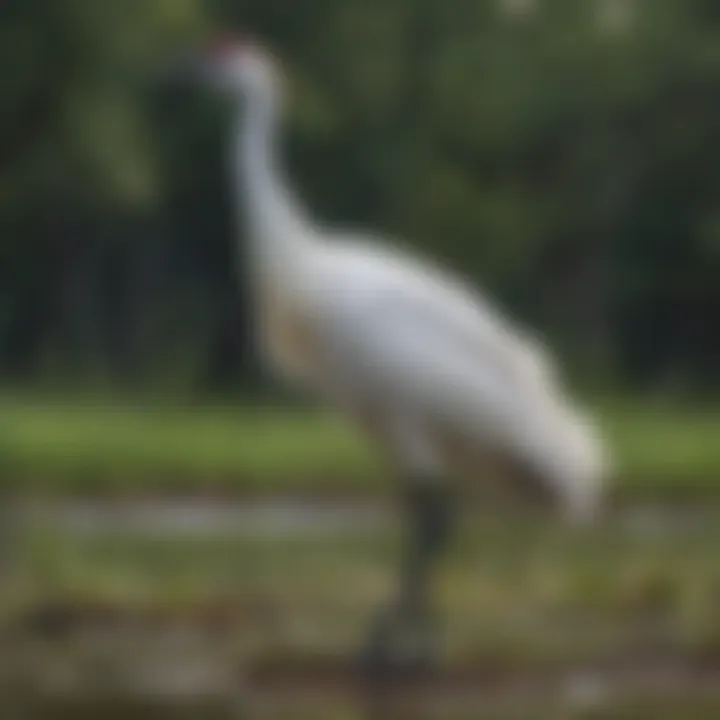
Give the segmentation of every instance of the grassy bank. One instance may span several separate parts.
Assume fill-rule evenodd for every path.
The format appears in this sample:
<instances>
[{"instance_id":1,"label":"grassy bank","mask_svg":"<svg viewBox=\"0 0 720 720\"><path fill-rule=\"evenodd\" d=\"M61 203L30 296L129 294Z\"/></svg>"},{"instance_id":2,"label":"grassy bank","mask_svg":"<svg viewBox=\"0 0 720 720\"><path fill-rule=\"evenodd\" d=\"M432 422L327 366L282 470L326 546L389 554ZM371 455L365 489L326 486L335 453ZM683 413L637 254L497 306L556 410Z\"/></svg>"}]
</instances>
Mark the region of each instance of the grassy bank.
<instances>
[{"instance_id":1,"label":"grassy bank","mask_svg":"<svg viewBox=\"0 0 720 720\"><path fill-rule=\"evenodd\" d=\"M217 491L229 493L372 493L390 486L372 450L366 447L353 431L324 414L298 410L223 408L142 407L100 402L71 403L7 398L0 400L0 458L5 486L62 492L149 491ZM720 410L671 410L626 403L604 405L602 419L618 459L618 485L621 493L678 496L720 496Z\"/></svg>"}]
</instances>

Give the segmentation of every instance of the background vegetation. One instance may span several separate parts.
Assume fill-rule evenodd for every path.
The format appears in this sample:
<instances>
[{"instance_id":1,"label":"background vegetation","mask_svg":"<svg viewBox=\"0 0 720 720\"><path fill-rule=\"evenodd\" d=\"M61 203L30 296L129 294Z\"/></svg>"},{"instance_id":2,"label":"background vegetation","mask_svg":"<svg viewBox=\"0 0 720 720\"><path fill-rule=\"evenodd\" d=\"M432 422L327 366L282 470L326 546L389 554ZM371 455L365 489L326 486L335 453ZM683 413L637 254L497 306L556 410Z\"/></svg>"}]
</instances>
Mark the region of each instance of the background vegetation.
<instances>
[{"instance_id":1,"label":"background vegetation","mask_svg":"<svg viewBox=\"0 0 720 720\"><path fill-rule=\"evenodd\" d=\"M720 70L720 24L715 4L706 0L552 0L389 0L367 2L356 0L182 0L28 3L9 0L0 8L1 90L5 100L0 111L0 369L6 381L165 388L184 393L249 389L260 381L248 339L241 235L233 227L225 148L231 112L213 98L169 88L158 81L159 70L171 55L216 28L249 30L268 43L284 61L290 89L286 154L298 192L319 217L395 234L471 275L523 319L547 331L564 354L594 379L643 389L705 396L716 387L720 342L712 330L720 307L720 102L716 91Z\"/></svg>"}]
</instances>

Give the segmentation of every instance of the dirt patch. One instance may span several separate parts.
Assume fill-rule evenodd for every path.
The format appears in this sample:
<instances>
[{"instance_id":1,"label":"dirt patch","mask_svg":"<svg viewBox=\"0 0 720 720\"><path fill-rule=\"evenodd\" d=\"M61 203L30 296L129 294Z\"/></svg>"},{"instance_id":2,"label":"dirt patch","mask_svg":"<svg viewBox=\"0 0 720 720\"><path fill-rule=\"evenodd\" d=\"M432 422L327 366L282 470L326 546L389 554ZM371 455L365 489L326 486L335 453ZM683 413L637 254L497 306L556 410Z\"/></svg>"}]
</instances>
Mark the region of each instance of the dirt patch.
<instances>
[{"instance_id":1,"label":"dirt patch","mask_svg":"<svg viewBox=\"0 0 720 720\"><path fill-rule=\"evenodd\" d=\"M310 652L267 655L244 646L244 630L263 610L250 604L228 603L128 609L105 603L71 604L49 603L18 616L4 628L2 678L41 696L76 696L84 693L121 694L126 697L204 698L231 699L241 695L281 697L353 697L364 690L359 671L349 655L326 655ZM521 698L545 703L559 698L578 703L606 702L636 695L673 696L697 693L716 695L720 707L720 657L667 648L653 650L630 648L592 660L543 663L536 658L526 663L501 664L490 658L447 664L430 673L398 681L392 685L392 694L418 700L449 696L454 702L511 703Z\"/></svg>"}]
</instances>

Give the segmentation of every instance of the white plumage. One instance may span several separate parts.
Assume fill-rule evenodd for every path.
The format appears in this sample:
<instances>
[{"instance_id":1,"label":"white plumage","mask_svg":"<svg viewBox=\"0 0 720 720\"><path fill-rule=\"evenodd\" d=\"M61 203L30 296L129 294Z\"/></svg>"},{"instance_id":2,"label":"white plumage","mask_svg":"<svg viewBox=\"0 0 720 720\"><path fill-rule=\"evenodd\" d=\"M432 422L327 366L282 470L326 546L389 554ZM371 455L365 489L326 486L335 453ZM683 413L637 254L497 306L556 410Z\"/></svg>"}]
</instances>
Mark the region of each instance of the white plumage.
<instances>
[{"instance_id":1,"label":"white plumage","mask_svg":"<svg viewBox=\"0 0 720 720\"><path fill-rule=\"evenodd\" d=\"M572 520L587 520L600 507L608 465L605 449L593 421L582 416L558 381L556 365L540 345L501 314L485 297L446 271L366 235L325 229L306 216L282 180L274 155L282 89L274 62L256 45L234 41L214 46L200 66L205 77L243 106L236 132L232 166L245 207L240 216L249 236L260 340L275 371L298 385L309 389L351 417L392 460L404 484L411 540L403 553L397 597L376 624L363 659L374 680L386 678L392 671L432 660L433 652L414 645L405 648L408 625L428 630L430 570L449 540L453 525L452 496L443 480L451 476L483 483L498 475L502 483L529 490L560 505Z\"/></svg>"},{"instance_id":2,"label":"white plumage","mask_svg":"<svg viewBox=\"0 0 720 720\"><path fill-rule=\"evenodd\" d=\"M350 414L376 437L404 472L416 478L434 478L457 470L456 452L460 446L466 455L491 449L515 461L541 479L573 517L587 517L598 507L608 467L605 449L593 423L579 413L556 379L556 366L538 343L510 322L479 293L450 274L403 251L380 244L363 234L325 230L306 217L287 189L276 166L275 150L281 88L275 64L263 50L251 44L225 43L209 54L208 77L245 103L237 131L233 167L245 205L244 217L250 235L262 340L274 368L292 381L307 387ZM482 477L482 464L472 464Z\"/></svg>"},{"instance_id":3,"label":"white plumage","mask_svg":"<svg viewBox=\"0 0 720 720\"><path fill-rule=\"evenodd\" d=\"M436 476L453 471L457 463L451 455L461 442L467 449L493 448L513 458L548 482L572 515L583 516L594 510L605 471L601 447L590 426L573 410L553 378L553 366L538 346L519 333L481 298L444 275L390 253L364 245L338 246L316 265L315 280L305 297L316 325L317 354L313 366L319 370L316 387L344 394L348 409L369 404L375 416L380 417L395 454L417 477ZM450 436L456 441L449 445L440 439Z\"/></svg>"}]
</instances>

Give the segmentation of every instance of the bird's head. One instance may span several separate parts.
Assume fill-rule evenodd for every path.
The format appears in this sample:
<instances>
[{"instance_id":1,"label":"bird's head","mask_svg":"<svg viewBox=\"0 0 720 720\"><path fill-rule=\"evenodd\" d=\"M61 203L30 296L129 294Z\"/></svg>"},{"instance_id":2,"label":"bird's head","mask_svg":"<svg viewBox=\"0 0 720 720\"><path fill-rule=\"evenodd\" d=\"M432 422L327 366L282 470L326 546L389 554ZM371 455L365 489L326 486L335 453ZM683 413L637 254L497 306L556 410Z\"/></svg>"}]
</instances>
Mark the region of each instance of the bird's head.
<instances>
[{"instance_id":1,"label":"bird's head","mask_svg":"<svg viewBox=\"0 0 720 720\"><path fill-rule=\"evenodd\" d=\"M246 36L219 36L206 43L194 53L188 68L192 76L201 82L223 93L248 96L275 94L279 80L276 63L268 51L253 39Z\"/></svg>"}]
</instances>

